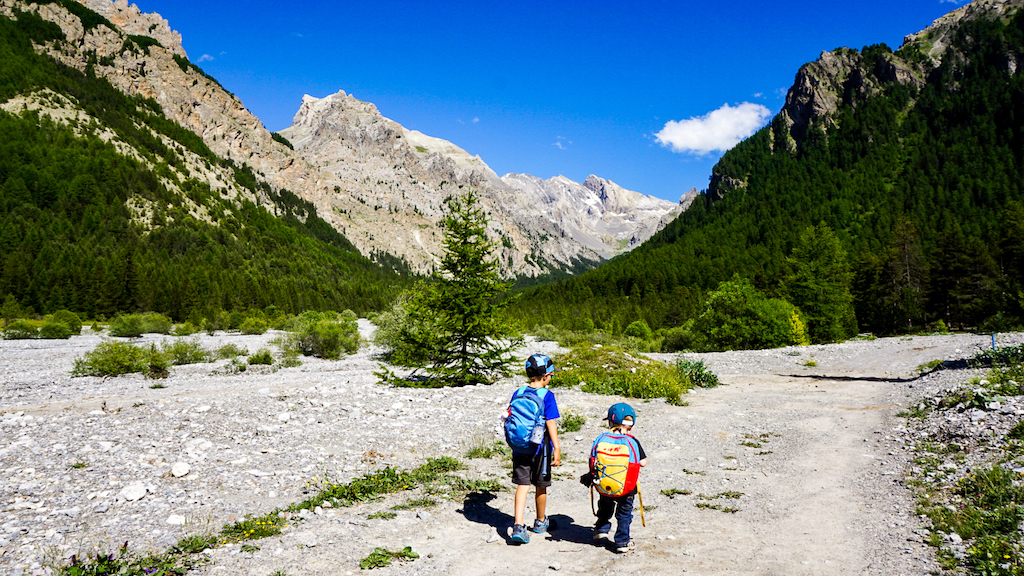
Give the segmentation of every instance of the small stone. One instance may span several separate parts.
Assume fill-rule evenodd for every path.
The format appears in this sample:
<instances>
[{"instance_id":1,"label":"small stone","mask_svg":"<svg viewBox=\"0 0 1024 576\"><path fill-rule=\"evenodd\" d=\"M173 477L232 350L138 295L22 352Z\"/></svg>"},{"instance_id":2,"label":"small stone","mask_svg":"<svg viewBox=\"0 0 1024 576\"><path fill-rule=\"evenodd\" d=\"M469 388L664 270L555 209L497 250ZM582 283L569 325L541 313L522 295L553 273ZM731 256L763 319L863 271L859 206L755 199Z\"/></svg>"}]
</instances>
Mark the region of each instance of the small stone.
<instances>
[{"instance_id":1,"label":"small stone","mask_svg":"<svg viewBox=\"0 0 1024 576\"><path fill-rule=\"evenodd\" d=\"M189 464L185 462L178 462L173 465L171 469L171 473L175 478L179 478L185 476L189 473L191 469Z\"/></svg>"},{"instance_id":2,"label":"small stone","mask_svg":"<svg viewBox=\"0 0 1024 576\"><path fill-rule=\"evenodd\" d=\"M288 412L283 412L277 415L277 420L281 422L286 423L291 419L291 414Z\"/></svg>"},{"instance_id":3,"label":"small stone","mask_svg":"<svg viewBox=\"0 0 1024 576\"><path fill-rule=\"evenodd\" d=\"M561 565L557 562L552 562L554 563L550 564L549 568L555 571L559 571L561 569Z\"/></svg>"},{"instance_id":4,"label":"small stone","mask_svg":"<svg viewBox=\"0 0 1024 576\"><path fill-rule=\"evenodd\" d=\"M492 543L497 541L501 539L500 535L498 533L497 529L492 527L490 530L486 539L486 543Z\"/></svg>"},{"instance_id":5,"label":"small stone","mask_svg":"<svg viewBox=\"0 0 1024 576\"><path fill-rule=\"evenodd\" d=\"M144 485L138 483L134 483L122 489L119 495L127 501L132 502L137 501L145 497L148 491Z\"/></svg>"},{"instance_id":6,"label":"small stone","mask_svg":"<svg viewBox=\"0 0 1024 576\"><path fill-rule=\"evenodd\" d=\"M429 519L431 515L429 512L425 511L421 511L417 512L417 518L423 520Z\"/></svg>"},{"instance_id":7,"label":"small stone","mask_svg":"<svg viewBox=\"0 0 1024 576\"><path fill-rule=\"evenodd\" d=\"M185 516L173 514L167 518L166 523L171 525L180 526L185 525L186 521Z\"/></svg>"}]
</instances>

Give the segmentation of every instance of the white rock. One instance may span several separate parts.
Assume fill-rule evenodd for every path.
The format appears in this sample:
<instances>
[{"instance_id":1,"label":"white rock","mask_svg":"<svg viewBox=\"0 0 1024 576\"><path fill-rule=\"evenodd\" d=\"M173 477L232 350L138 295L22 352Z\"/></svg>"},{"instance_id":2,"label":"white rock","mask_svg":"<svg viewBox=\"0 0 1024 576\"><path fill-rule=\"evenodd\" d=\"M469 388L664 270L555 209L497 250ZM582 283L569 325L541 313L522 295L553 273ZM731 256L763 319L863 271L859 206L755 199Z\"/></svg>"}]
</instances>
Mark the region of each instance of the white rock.
<instances>
[{"instance_id":1,"label":"white rock","mask_svg":"<svg viewBox=\"0 0 1024 576\"><path fill-rule=\"evenodd\" d=\"M147 487L139 483L132 483L121 490L119 495L127 501L131 502L138 501L147 495Z\"/></svg>"},{"instance_id":2,"label":"white rock","mask_svg":"<svg viewBox=\"0 0 1024 576\"><path fill-rule=\"evenodd\" d=\"M171 471L172 476L179 478L185 476L189 473L191 469L189 464L185 462L177 462L172 466Z\"/></svg>"},{"instance_id":3,"label":"white rock","mask_svg":"<svg viewBox=\"0 0 1024 576\"><path fill-rule=\"evenodd\" d=\"M286 423L291 419L291 414L288 412L283 412L277 415L277 419L281 422Z\"/></svg>"},{"instance_id":4,"label":"white rock","mask_svg":"<svg viewBox=\"0 0 1024 576\"><path fill-rule=\"evenodd\" d=\"M186 522L186 518L181 515L172 514L167 518L166 523L172 525L179 526L183 526Z\"/></svg>"}]
</instances>

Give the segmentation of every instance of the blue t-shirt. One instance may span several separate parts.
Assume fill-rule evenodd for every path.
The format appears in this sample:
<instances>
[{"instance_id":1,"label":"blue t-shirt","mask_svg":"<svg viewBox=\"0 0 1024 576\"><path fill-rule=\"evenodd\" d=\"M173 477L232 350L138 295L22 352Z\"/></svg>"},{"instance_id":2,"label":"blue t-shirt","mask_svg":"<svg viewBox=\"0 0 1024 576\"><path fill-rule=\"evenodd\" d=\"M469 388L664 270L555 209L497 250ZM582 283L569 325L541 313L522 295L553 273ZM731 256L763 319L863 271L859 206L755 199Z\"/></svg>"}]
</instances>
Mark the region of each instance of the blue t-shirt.
<instances>
[{"instance_id":1,"label":"blue t-shirt","mask_svg":"<svg viewBox=\"0 0 1024 576\"><path fill-rule=\"evenodd\" d=\"M554 393L545 388L546 392L542 396L545 418L546 421L555 420L559 418L560 414L555 397ZM545 443L538 447L538 454L545 447L553 448L552 442L546 430L545 432ZM513 393L512 398L520 391L518 389ZM538 388L538 395L540 395L541 388ZM519 389L530 387L526 386Z\"/></svg>"}]
</instances>

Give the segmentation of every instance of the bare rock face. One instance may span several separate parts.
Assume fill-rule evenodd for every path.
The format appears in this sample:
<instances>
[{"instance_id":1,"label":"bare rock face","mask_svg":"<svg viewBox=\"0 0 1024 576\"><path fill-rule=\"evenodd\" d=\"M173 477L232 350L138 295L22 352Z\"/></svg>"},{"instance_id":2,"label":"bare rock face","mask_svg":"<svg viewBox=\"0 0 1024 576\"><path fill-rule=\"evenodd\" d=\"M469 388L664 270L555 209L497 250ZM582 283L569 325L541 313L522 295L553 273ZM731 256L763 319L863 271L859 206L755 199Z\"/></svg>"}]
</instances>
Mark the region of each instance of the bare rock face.
<instances>
[{"instance_id":1,"label":"bare rock face","mask_svg":"<svg viewBox=\"0 0 1024 576\"><path fill-rule=\"evenodd\" d=\"M410 230L409 216L418 218L414 227L440 219L443 197L470 187L479 193L491 219L491 237L498 240L503 252L499 258L515 274L533 275L547 271L534 255L541 255L550 265L569 267L576 261L606 259L634 246L664 226L667 216L679 213L679 205L623 189L613 183L593 176L582 185L560 176L547 181L525 175L512 174L499 178L479 156L474 156L450 142L407 129L381 115L373 104L363 102L342 92L320 99L306 95L291 127L281 131L307 161L330 174L328 185L387 207L387 217L399 223L397 233L402 243L415 242L429 252L437 253L439 237L421 233L415 238L402 238L403 232Z\"/></svg>"}]
</instances>

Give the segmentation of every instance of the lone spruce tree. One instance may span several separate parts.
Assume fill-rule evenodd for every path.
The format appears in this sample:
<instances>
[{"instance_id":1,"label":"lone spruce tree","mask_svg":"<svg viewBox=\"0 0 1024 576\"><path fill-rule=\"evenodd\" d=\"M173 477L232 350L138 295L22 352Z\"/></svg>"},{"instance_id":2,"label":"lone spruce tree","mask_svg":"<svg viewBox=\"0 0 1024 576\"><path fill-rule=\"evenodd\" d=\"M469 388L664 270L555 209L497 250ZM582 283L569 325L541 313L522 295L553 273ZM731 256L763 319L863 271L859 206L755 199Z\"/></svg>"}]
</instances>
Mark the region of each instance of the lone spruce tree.
<instances>
[{"instance_id":1,"label":"lone spruce tree","mask_svg":"<svg viewBox=\"0 0 1024 576\"><path fill-rule=\"evenodd\" d=\"M488 220L476 194L470 190L465 196L446 199L446 214L441 223L444 235L444 254L432 282L425 285L408 305L408 330L403 331L402 339L417 352L414 356L422 359L421 366L433 377L435 385L458 386L493 382L497 378L508 374L513 359L511 352L523 343L521 334L503 313L514 299L502 297L511 285L498 277L498 263L494 256L495 245L485 233ZM415 329L423 326L431 326L430 330Z\"/></svg>"}]
</instances>

